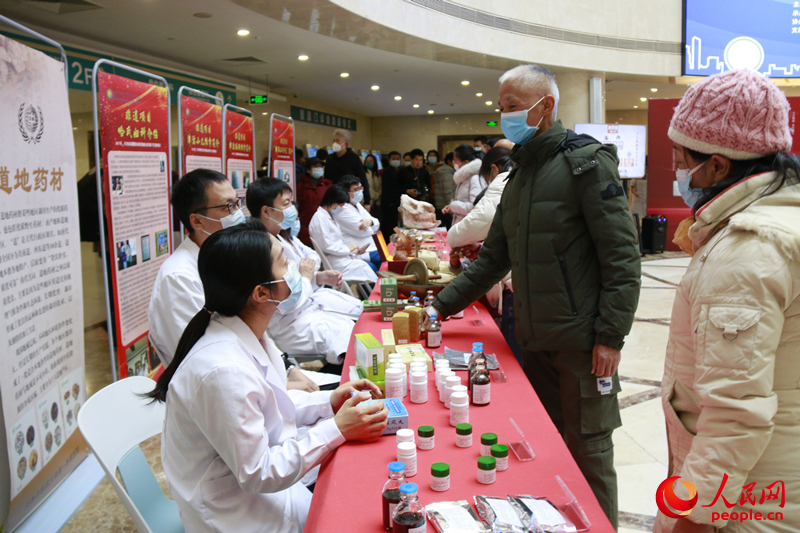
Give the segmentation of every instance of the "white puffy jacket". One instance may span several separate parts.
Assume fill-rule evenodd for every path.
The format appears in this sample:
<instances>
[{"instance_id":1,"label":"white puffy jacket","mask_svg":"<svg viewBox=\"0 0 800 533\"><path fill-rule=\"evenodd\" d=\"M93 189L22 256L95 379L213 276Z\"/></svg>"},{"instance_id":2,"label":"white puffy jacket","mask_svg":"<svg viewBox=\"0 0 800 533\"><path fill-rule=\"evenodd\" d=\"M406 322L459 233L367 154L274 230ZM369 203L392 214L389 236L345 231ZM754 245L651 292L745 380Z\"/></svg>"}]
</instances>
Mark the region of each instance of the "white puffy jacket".
<instances>
[{"instance_id":1,"label":"white puffy jacket","mask_svg":"<svg viewBox=\"0 0 800 533\"><path fill-rule=\"evenodd\" d=\"M772 172L750 176L726 190L698 211L689 233L695 252L674 300L662 388L662 403L666 419L669 450L670 476L679 476L695 486L700 499L687 519L700 524L712 524L726 533L800 531L800 389L800 185L794 180L771 195L763 196L777 174ZM751 513L783 512L783 521L721 520L722 513ZM670 532L676 521L659 513L654 532ZM743 487L753 483L749 490L755 503L742 498ZM726 474L726 481L720 498L712 505ZM779 506L781 484L786 506ZM726 507L723 497L733 506Z\"/></svg>"},{"instance_id":2,"label":"white puffy jacket","mask_svg":"<svg viewBox=\"0 0 800 533\"><path fill-rule=\"evenodd\" d=\"M477 196L487 185L486 181L478 174L482 163L481 159L475 159L455 171L453 178L456 184L456 189L455 198L450 204L450 208L453 214L453 224L457 223L467 215L474 207L474 201Z\"/></svg>"},{"instance_id":3,"label":"white puffy jacket","mask_svg":"<svg viewBox=\"0 0 800 533\"><path fill-rule=\"evenodd\" d=\"M483 241L487 236L507 181L508 171L498 175L489 185L483 197L465 217L449 229L447 235L448 244L453 248Z\"/></svg>"}]
</instances>

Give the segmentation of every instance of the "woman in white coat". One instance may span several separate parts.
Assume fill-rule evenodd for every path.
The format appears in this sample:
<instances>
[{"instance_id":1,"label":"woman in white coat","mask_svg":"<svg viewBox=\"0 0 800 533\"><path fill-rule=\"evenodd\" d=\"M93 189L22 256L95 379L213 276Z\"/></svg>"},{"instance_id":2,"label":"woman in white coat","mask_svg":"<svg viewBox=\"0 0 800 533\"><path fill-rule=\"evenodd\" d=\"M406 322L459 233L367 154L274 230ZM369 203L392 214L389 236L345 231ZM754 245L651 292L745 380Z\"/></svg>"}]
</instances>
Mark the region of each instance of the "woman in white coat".
<instances>
[{"instance_id":1,"label":"woman in white coat","mask_svg":"<svg viewBox=\"0 0 800 533\"><path fill-rule=\"evenodd\" d=\"M283 180L268 177L256 180L247 190L246 203L252 217L260 220L277 240L285 257L297 265L302 277L302 295L290 312L276 314L270 323L268 331L280 349L290 354L324 354L331 365L340 365L349 343L354 324L363 311L363 305L359 300L335 290L323 287L327 285L337 288L342 285L342 274L337 271L319 271L320 259L316 252L302 243L296 236L299 231L299 221L296 208L292 203L292 189ZM335 367L322 370L335 373Z\"/></svg>"},{"instance_id":2,"label":"woman in white coat","mask_svg":"<svg viewBox=\"0 0 800 533\"><path fill-rule=\"evenodd\" d=\"M345 244L341 230L333 217L340 213L344 206L351 201L348 193L336 184L328 189L321 200L321 204L309 223L309 234L319 248L327 257L332 267L341 272L345 280L354 280L376 282L378 277L370 264L366 245Z\"/></svg>"},{"instance_id":3,"label":"woman in white coat","mask_svg":"<svg viewBox=\"0 0 800 533\"><path fill-rule=\"evenodd\" d=\"M455 199L451 201L449 205L444 207L442 214L453 213L453 224L457 224L461 220L474 208L476 198L487 186L486 180L479 173L482 161L475 156L475 151L471 146L464 144L455 148L453 157L455 172L453 178L456 185Z\"/></svg>"},{"instance_id":4,"label":"woman in white coat","mask_svg":"<svg viewBox=\"0 0 800 533\"><path fill-rule=\"evenodd\" d=\"M348 383L331 392L318 392L289 396L280 353L264 332L277 309L291 307L295 301L297 272L281 254L260 222L253 221L217 232L209 237L200 251L198 265L205 293L205 305L186 328L172 362L148 397L167 403L162 440L162 461L171 494L177 503L186 532L242 532L249 531L302 532L309 512L311 493L298 481L346 440L379 438L389 412L358 404L366 395L349 396L352 391L364 390L379 398L379 388L366 380ZM297 424L315 424L304 439L297 441Z\"/></svg>"}]
</instances>

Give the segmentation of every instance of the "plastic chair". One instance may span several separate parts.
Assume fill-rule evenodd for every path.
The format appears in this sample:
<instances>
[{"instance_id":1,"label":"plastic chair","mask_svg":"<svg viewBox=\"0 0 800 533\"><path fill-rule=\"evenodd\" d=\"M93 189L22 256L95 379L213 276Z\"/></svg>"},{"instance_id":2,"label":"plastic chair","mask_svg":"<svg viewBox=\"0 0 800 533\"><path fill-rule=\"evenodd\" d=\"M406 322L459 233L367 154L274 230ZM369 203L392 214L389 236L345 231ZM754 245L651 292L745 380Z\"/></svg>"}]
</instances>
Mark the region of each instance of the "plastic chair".
<instances>
[{"instance_id":1,"label":"plastic chair","mask_svg":"<svg viewBox=\"0 0 800 533\"><path fill-rule=\"evenodd\" d=\"M345 279L343 280L341 292L343 292L352 297L356 297L353 293L349 283L355 283L359 291L362 300L368 299L370 291L366 291L362 285L369 282L366 280ZM320 257L322 264L324 270L336 270L331 264L329 260L321 248L313 238L309 237L315 250Z\"/></svg>"},{"instance_id":2,"label":"plastic chair","mask_svg":"<svg viewBox=\"0 0 800 533\"><path fill-rule=\"evenodd\" d=\"M152 391L155 384L150 378L136 376L117 381L97 392L86 401L77 418L78 427L140 533L184 533L177 504L164 495L139 446L141 442L161 433L165 414L165 404L160 402L151 403L138 395ZM118 470L124 486L117 479L114 473Z\"/></svg>"}]
</instances>

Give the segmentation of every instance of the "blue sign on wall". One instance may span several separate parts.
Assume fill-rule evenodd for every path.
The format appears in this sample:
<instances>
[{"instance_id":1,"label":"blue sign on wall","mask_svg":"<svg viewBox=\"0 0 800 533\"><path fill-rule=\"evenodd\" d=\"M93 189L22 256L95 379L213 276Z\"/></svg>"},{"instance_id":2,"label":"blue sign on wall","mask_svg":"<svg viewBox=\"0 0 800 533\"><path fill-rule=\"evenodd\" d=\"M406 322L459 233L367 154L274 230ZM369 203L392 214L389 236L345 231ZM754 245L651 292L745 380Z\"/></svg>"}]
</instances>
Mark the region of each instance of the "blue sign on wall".
<instances>
[{"instance_id":1,"label":"blue sign on wall","mask_svg":"<svg viewBox=\"0 0 800 533\"><path fill-rule=\"evenodd\" d=\"M685 0L684 49L684 75L706 76L734 69L752 69L774 78L800 77L800 1L790 0Z\"/></svg>"}]
</instances>

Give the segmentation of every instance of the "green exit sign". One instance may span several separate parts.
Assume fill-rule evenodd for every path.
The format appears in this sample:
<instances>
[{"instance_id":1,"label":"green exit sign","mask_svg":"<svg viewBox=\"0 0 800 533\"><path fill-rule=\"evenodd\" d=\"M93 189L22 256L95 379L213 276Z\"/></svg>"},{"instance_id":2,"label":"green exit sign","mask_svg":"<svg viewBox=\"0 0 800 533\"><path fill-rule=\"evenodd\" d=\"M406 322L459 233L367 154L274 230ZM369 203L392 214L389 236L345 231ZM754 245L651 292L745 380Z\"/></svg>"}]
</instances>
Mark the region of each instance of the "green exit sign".
<instances>
[{"instance_id":1,"label":"green exit sign","mask_svg":"<svg viewBox=\"0 0 800 533\"><path fill-rule=\"evenodd\" d=\"M498 122L496 121L487 121L486 125L492 127L496 127L498 124Z\"/></svg>"},{"instance_id":2,"label":"green exit sign","mask_svg":"<svg viewBox=\"0 0 800 533\"><path fill-rule=\"evenodd\" d=\"M268 102L268 95L257 95L255 96L250 96L249 101L250 104L267 104Z\"/></svg>"}]
</instances>

